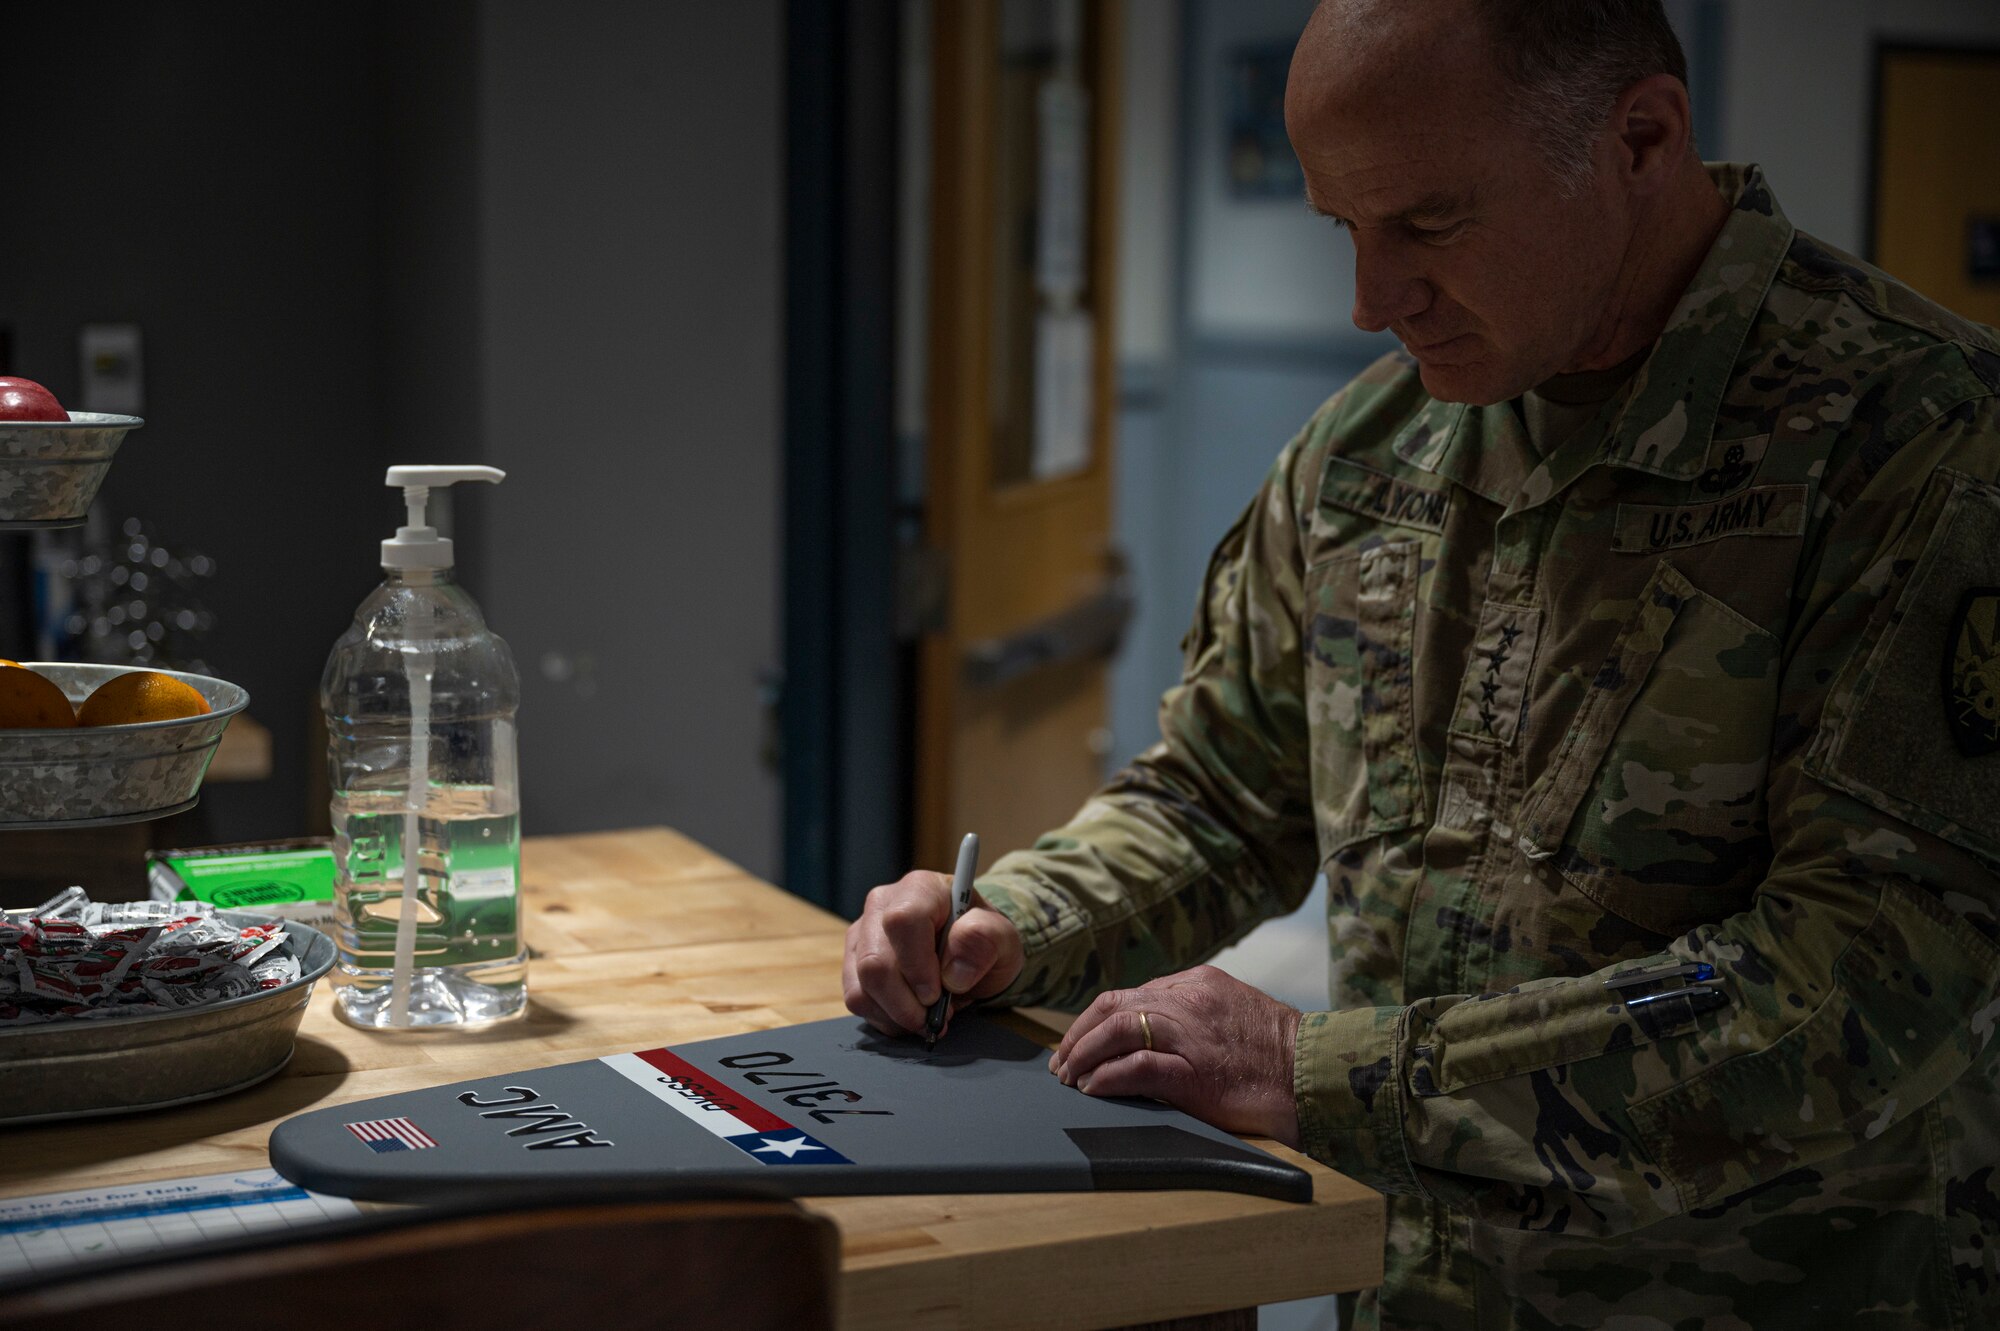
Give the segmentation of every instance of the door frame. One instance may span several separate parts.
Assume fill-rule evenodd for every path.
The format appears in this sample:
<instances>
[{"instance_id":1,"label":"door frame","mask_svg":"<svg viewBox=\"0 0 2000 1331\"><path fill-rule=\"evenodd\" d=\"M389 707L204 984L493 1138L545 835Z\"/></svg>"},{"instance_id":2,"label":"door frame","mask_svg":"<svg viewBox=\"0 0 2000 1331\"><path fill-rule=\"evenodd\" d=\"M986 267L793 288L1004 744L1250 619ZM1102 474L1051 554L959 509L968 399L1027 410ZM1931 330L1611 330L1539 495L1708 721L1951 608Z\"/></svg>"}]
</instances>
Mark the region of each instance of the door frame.
<instances>
[{"instance_id":1,"label":"door frame","mask_svg":"<svg viewBox=\"0 0 2000 1331\"><path fill-rule=\"evenodd\" d=\"M775 712L783 810L781 882L790 892L852 918L868 888L900 877L908 857L909 741L904 713L911 671L908 646L898 640L894 361L900 31L898 6L862 0L788 0L785 17L786 110L783 505L783 673Z\"/></svg>"},{"instance_id":2,"label":"door frame","mask_svg":"<svg viewBox=\"0 0 2000 1331\"><path fill-rule=\"evenodd\" d=\"M1874 42L1870 71L1868 114L1867 170L1865 184L1862 257L1872 264L1879 264L1878 201L1880 186L1884 70L1889 58L1900 55L1925 56L2000 61L2000 45L1985 43L1957 44L1935 41L1910 41L1878 39Z\"/></svg>"},{"instance_id":3,"label":"door frame","mask_svg":"<svg viewBox=\"0 0 2000 1331\"><path fill-rule=\"evenodd\" d=\"M1089 170L1092 197L1088 288L1095 313L1091 460L1080 472L1049 480L998 487L990 476L994 282L997 259L994 156L1001 0L948 0L933 7L932 173L925 538L947 567L1007 557L996 537L1003 524L1040 521L1044 533L1061 527L1115 471L1115 423L1118 401L1115 350L1115 292L1122 7L1113 0L1079 0L1096 18ZM943 623L923 635L918 657L913 849L939 866L965 828L954 826L953 749L967 688L964 651L968 641L992 630L993 606L948 604ZM1113 579L1110 518L1106 526L1106 580ZM1061 612L1066 602L1038 606L1037 615Z\"/></svg>"}]
</instances>

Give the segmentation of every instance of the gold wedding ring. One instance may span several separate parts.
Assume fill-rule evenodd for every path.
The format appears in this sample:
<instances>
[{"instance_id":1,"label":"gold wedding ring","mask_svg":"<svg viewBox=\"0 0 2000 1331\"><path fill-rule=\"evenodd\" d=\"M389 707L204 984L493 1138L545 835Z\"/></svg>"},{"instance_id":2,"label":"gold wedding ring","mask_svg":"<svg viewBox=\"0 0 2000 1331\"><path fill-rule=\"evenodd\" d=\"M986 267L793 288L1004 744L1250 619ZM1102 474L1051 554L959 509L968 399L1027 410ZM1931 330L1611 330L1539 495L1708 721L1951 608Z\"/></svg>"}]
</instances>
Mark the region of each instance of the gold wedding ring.
<instances>
[{"instance_id":1,"label":"gold wedding ring","mask_svg":"<svg viewBox=\"0 0 2000 1331\"><path fill-rule=\"evenodd\" d=\"M1148 1013L1141 1011L1138 1015L1141 1027L1145 1050L1151 1052L1154 1048L1154 1043Z\"/></svg>"}]
</instances>

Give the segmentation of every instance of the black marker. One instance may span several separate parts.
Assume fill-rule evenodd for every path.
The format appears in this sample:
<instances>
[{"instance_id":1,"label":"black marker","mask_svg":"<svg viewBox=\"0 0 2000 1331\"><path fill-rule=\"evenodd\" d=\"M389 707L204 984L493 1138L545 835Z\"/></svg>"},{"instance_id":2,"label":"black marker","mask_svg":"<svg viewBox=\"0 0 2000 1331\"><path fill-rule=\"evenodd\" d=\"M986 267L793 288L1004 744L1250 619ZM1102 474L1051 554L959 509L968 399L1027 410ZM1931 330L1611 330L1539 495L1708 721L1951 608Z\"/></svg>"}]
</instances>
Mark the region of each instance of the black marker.
<instances>
[{"instance_id":1,"label":"black marker","mask_svg":"<svg viewBox=\"0 0 2000 1331\"><path fill-rule=\"evenodd\" d=\"M1728 1007L1731 999L1720 989L1707 984L1697 983L1690 986L1625 999L1623 1004L1627 1014L1649 1039L1662 1039L1682 1031L1701 1017Z\"/></svg>"},{"instance_id":2,"label":"black marker","mask_svg":"<svg viewBox=\"0 0 2000 1331\"><path fill-rule=\"evenodd\" d=\"M1634 1014L1672 1013L1689 1017L1703 1015L1729 1005L1728 996L1720 990L1703 986L1695 986L1629 999L1624 1004L1627 1011ZM1675 999L1686 1006L1678 1008L1674 1006Z\"/></svg>"},{"instance_id":3,"label":"black marker","mask_svg":"<svg viewBox=\"0 0 2000 1331\"><path fill-rule=\"evenodd\" d=\"M941 1034L949 1011L951 996L942 986L942 971L951 929L970 907L979 851L979 839L976 833L968 833L961 842L952 882L951 914L946 926L939 934L937 944L940 973L940 996L931 1007L926 1019L925 1040L927 1047L933 1046Z\"/></svg>"}]
</instances>

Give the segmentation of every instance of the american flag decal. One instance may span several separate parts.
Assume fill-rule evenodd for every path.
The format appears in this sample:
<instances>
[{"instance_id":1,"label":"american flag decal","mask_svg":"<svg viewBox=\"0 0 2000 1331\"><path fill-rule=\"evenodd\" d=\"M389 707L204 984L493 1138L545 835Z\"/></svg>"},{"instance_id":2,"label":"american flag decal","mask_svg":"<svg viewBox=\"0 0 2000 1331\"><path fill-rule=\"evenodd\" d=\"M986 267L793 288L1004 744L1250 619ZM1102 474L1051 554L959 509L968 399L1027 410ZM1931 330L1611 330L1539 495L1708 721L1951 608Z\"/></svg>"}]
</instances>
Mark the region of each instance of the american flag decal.
<instances>
[{"instance_id":1,"label":"american flag decal","mask_svg":"<svg viewBox=\"0 0 2000 1331\"><path fill-rule=\"evenodd\" d=\"M852 1165L851 1159L798 1129L768 1109L731 1094L713 1078L664 1048L600 1058L604 1063L707 1132L731 1144L762 1165Z\"/></svg>"},{"instance_id":2,"label":"american flag decal","mask_svg":"<svg viewBox=\"0 0 2000 1331\"><path fill-rule=\"evenodd\" d=\"M376 1153L434 1148L438 1143L406 1117L392 1118L349 1123L343 1126Z\"/></svg>"}]
</instances>

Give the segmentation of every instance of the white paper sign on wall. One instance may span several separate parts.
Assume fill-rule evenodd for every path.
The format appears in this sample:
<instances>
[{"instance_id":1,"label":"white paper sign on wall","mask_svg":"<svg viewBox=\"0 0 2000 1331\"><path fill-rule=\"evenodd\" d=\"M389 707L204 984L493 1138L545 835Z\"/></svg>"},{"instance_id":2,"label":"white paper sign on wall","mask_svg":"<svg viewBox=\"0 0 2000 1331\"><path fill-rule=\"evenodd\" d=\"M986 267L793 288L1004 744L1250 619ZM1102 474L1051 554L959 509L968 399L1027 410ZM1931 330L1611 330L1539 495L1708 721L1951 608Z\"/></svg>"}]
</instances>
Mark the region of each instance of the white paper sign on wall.
<instances>
[{"instance_id":1,"label":"white paper sign on wall","mask_svg":"<svg viewBox=\"0 0 2000 1331\"><path fill-rule=\"evenodd\" d=\"M1094 401L1093 382L1094 320L1086 310L1065 310L1039 313L1036 326L1035 399L1032 474L1035 480L1046 480L1083 471L1090 463Z\"/></svg>"}]
</instances>

